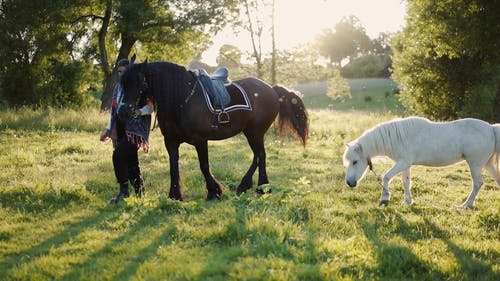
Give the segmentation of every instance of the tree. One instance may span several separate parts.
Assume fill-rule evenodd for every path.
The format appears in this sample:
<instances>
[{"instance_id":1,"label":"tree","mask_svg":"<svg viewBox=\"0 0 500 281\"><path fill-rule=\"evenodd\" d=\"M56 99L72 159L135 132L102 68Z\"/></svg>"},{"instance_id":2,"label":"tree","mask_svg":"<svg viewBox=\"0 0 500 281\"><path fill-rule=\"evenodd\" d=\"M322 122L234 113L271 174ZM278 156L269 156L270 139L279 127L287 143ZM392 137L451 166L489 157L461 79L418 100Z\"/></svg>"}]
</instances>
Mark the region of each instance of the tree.
<instances>
[{"instance_id":1,"label":"tree","mask_svg":"<svg viewBox=\"0 0 500 281\"><path fill-rule=\"evenodd\" d=\"M102 110L108 108L111 100L112 90L116 77L114 65L120 59L128 58L134 46L145 54L154 51L158 58L179 63L186 63L189 58L194 56L206 47L207 39L218 31L232 18L230 14L235 12L236 5L240 0L215 0L211 1L199 0L160 1L154 0L124 0L115 2L110 0L105 0L105 4L101 6L101 13L87 15L81 20L89 19L100 23L99 42L100 64L105 77L105 83L101 106ZM111 63L108 59L111 52L115 58ZM118 42L117 47L108 42ZM180 59L186 60L181 62L176 61Z\"/></svg>"},{"instance_id":2,"label":"tree","mask_svg":"<svg viewBox=\"0 0 500 281\"><path fill-rule=\"evenodd\" d=\"M225 44L220 47L218 56L216 59L217 64L220 66L226 66L226 67L234 69L235 68L239 68L241 64L242 52L238 47L231 45Z\"/></svg>"},{"instance_id":3,"label":"tree","mask_svg":"<svg viewBox=\"0 0 500 281\"><path fill-rule=\"evenodd\" d=\"M6 0L0 2L0 62L0 75L3 97L12 105L57 105L72 106L83 105L89 100L85 90L91 85L86 78L87 70L91 68L90 63L75 60L80 39L86 34L85 29L80 25L72 26L71 20L79 10L86 5L87 1L72 1L70 5L67 1L38 1L20 0L10 1Z\"/></svg>"},{"instance_id":4,"label":"tree","mask_svg":"<svg viewBox=\"0 0 500 281\"><path fill-rule=\"evenodd\" d=\"M369 51L371 48L371 40L367 35L365 30L361 25L358 18L354 16L349 16L351 17L344 18L338 23L335 26L334 30L329 29L323 30L317 39L319 52L323 56L329 59L332 66L341 67L342 65L342 61L346 59L350 59L361 53Z\"/></svg>"},{"instance_id":5,"label":"tree","mask_svg":"<svg viewBox=\"0 0 500 281\"><path fill-rule=\"evenodd\" d=\"M342 76L346 78L355 78L378 77L389 77L388 69L391 63L390 57L386 55L382 55L368 54L352 60L346 65L341 69Z\"/></svg>"},{"instance_id":6,"label":"tree","mask_svg":"<svg viewBox=\"0 0 500 281\"><path fill-rule=\"evenodd\" d=\"M415 0L408 2L408 10L407 25L401 33L394 37L392 46L394 54L393 60L394 77L402 86L401 98L404 105L415 113L438 119L454 119L464 117L473 117L495 121L500 120L500 47L500 6L497 1L470 0L466 1L443 1Z\"/></svg>"},{"instance_id":7,"label":"tree","mask_svg":"<svg viewBox=\"0 0 500 281\"><path fill-rule=\"evenodd\" d=\"M261 79L263 75L262 67L263 67L262 39L264 27L263 18L262 20L263 15L262 15L265 4L264 0L244 0L245 13L247 18L247 21L244 27L250 34L251 38L252 50L253 48L252 56L255 60L256 64L256 76Z\"/></svg>"}]
</instances>

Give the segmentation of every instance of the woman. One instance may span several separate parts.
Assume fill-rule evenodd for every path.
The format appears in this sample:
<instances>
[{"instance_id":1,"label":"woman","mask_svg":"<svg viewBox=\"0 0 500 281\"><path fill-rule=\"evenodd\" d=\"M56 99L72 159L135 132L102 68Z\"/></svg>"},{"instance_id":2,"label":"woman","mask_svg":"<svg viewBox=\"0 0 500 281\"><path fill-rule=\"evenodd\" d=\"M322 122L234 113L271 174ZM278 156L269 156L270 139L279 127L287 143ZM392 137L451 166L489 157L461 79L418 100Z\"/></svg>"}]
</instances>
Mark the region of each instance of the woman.
<instances>
[{"instance_id":1,"label":"woman","mask_svg":"<svg viewBox=\"0 0 500 281\"><path fill-rule=\"evenodd\" d=\"M151 121L151 117L154 107L151 99L144 99L139 101L139 109L136 110L134 117L128 120L123 120L119 118L117 113L123 97L123 90L119 81L114 89L111 114L111 118L106 128L100 135L100 140L104 142L107 138L111 138L114 146L113 157L113 165L116 178L120 186L118 194L109 201L114 204L125 198L129 197L129 189L128 182L130 182L134 188L137 197L142 197L144 190L144 184L139 165L138 156L138 149L142 147L146 153L149 148L148 138ZM129 60L125 59L117 62L117 70L120 78L129 65Z\"/></svg>"}]
</instances>

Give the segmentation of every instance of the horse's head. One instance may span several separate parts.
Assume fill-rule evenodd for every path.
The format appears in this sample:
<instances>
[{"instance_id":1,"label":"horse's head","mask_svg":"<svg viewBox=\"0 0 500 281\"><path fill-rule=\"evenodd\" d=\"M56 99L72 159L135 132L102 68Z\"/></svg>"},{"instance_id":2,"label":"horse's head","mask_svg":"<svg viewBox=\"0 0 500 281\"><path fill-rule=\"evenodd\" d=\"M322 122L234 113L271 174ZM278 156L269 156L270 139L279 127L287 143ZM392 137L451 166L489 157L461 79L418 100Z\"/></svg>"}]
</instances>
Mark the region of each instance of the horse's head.
<instances>
[{"instance_id":1,"label":"horse's head","mask_svg":"<svg viewBox=\"0 0 500 281\"><path fill-rule=\"evenodd\" d=\"M356 142L347 144L343 157L344 166L348 167L347 168L346 177L346 184L351 187L355 187L360 180L362 179L366 172L368 167L372 170L372 164L369 156L364 155L363 150L360 144Z\"/></svg>"},{"instance_id":2,"label":"horse's head","mask_svg":"<svg viewBox=\"0 0 500 281\"><path fill-rule=\"evenodd\" d=\"M131 59L130 63L126 70L121 77L120 82L122 87L123 95L122 102L118 109L118 115L121 119L126 120L133 116L138 108L139 102L141 98L145 93L147 89L147 84L145 79L147 71L147 60L144 62L135 64L135 54Z\"/></svg>"}]
</instances>

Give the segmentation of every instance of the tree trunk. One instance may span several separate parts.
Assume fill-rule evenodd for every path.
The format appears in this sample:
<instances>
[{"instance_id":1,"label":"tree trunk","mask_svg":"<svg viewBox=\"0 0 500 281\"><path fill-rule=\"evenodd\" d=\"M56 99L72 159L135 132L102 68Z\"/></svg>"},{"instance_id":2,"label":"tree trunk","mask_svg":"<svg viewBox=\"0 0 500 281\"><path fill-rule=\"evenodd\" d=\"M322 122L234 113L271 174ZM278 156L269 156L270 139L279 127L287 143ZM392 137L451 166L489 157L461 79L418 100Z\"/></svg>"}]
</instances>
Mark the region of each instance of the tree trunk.
<instances>
[{"instance_id":1,"label":"tree trunk","mask_svg":"<svg viewBox=\"0 0 500 281\"><path fill-rule=\"evenodd\" d=\"M257 78L262 78L262 60L261 62L262 55L260 41L261 32L259 35L255 30L252 21L252 17L250 12L248 0L245 0L245 5L247 17L248 18L249 30L251 36L251 40L253 51L253 55L256 61L256 67L257 65L256 74ZM255 36L258 36L259 41L259 45L257 47Z\"/></svg>"},{"instance_id":2,"label":"tree trunk","mask_svg":"<svg viewBox=\"0 0 500 281\"><path fill-rule=\"evenodd\" d=\"M104 90L101 99L101 110L106 110L110 109L113 92L114 87L117 82L118 76L117 78L116 67L113 67L111 73L105 75L105 81ZM133 46L138 39L132 37L127 34L122 33L121 36L122 39L121 44L115 64L122 59L127 59Z\"/></svg>"},{"instance_id":3,"label":"tree trunk","mask_svg":"<svg viewBox=\"0 0 500 281\"><path fill-rule=\"evenodd\" d=\"M276 51L275 32L275 0L273 0L272 3L272 31L271 29L272 35L272 45L271 64L271 85L276 85L277 80L276 77Z\"/></svg>"},{"instance_id":4,"label":"tree trunk","mask_svg":"<svg viewBox=\"0 0 500 281\"><path fill-rule=\"evenodd\" d=\"M103 72L104 76L103 87L103 93L101 97L101 110L106 110L110 108L111 104L111 99L104 99L109 95L108 92L112 92L113 89L108 89L112 84L113 86L113 81L109 81L112 77L109 69L109 65L106 46L106 38L111 16L112 10L112 0L106 0L106 8L101 27L98 34L99 45L101 64L101 68Z\"/></svg>"}]
</instances>

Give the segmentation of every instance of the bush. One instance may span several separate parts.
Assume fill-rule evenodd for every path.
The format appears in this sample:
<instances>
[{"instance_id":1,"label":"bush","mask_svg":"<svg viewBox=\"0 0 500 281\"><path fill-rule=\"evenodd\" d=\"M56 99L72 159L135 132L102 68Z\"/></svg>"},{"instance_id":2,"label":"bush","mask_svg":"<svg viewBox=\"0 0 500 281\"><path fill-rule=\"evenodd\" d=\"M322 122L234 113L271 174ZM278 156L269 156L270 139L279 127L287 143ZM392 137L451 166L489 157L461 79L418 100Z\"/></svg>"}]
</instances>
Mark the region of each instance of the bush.
<instances>
[{"instance_id":1,"label":"bush","mask_svg":"<svg viewBox=\"0 0 500 281\"><path fill-rule=\"evenodd\" d=\"M332 71L331 77L327 79L327 95L331 98L336 101L343 101L347 98L351 98L351 94L350 87L348 81L341 76L339 71L336 69Z\"/></svg>"},{"instance_id":2,"label":"bush","mask_svg":"<svg viewBox=\"0 0 500 281\"><path fill-rule=\"evenodd\" d=\"M384 55L366 55L353 60L342 68L342 76L348 78L364 78L371 77L373 78L378 77L385 76L384 71L391 65L391 60L388 56Z\"/></svg>"}]
</instances>

